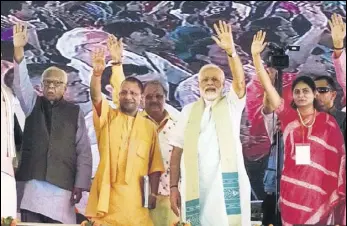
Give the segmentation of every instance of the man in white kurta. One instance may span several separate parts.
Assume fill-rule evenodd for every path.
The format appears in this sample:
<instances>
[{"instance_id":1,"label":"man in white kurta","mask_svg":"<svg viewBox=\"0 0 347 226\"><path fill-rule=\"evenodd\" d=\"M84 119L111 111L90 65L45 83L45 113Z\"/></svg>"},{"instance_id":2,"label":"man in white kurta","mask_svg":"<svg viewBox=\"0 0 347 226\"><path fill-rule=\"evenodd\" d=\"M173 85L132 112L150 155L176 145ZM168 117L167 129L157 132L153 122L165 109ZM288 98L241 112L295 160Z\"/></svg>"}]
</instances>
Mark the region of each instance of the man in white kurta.
<instances>
[{"instance_id":1,"label":"man in white kurta","mask_svg":"<svg viewBox=\"0 0 347 226\"><path fill-rule=\"evenodd\" d=\"M17 203L16 186L16 182L14 176L14 171L12 161L15 156L14 129L14 123L13 96L12 91L5 85L1 84L1 218L11 217L16 218L17 212Z\"/></svg>"},{"instance_id":2,"label":"man in white kurta","mask_svg":"<svg viewBox=\"0 0 347 226\"><path fill-rule=\"evenodd\" d=\"M233 85L227 95L222 96L222 90L224 85L225 79L223 71L217 65L206 65L199 71L199 85L200 91L203 101L204 109L201 117L199 134L197 147L198 151L199 199L199 204L200 208L199 219L193 219L186 216L185 202L187 198L185 193L187 186L191 186L192 182L187 180L179 189L177 183L178 175L182 152L192 151L184 149L186 140L185 136L193 113L192 110L197 102L184 106L170 142L174 147L171 160L171 179L170 183L171 193L171 205L174 212L182 215L183 220L190 218L192 226L202 225L203 226L251 226L251 214L250 201L251 191L249 179L245 169L240 138L240 131L241 117L246 101L244 77L241 62L233 47L233 42L232 37L225 34L231 32L231 27L220 22L217 32L219 40L215 40L219 46L226 50L233 76ZM226 190L224 186L222 177L223 173L222 166L223 159L222 152L220 148L220 138L217 134L217 128L215 120L212 114L212 110L218 101L227 101L227 112L222 120L229 121L232 125L231 133L226 135L235 142L227 150L233 150L232 162L237 163L238 183L238 189L233 190L233 194L224 194ZM232 207L239 213L241 219L234 221L230 220L225 197L239 197L239 203ZM186 161L185 168L186 172L193 170L188 161ZM182 207L179 206L182 198Z\"/></svg>"},{"instance_id":3,"label":"man in white kurta","mask_svg":"<svg viewBox=\"0 0 347 226\"><path fill-rule=\"evenodd\" d=\"M202 117L200 134L198 143L199 161L200 200L201 207L201 226L217 225L222 226L229 226L226 211L222 179L221 162L217 133L215 128L215 124L211 116L211 102L206 101L206 105L204 113ZM251 225L250 220L250 195L251 193L249 180L244 165L242 150L242 146L240 140L240 125L241 117L245 104L246 97L239 99L231 87L230 92L226 95L229 105L230 117L234 125L234 134L231 134L237 142L233 148L237 151L238 166L240 182L245 189L240 189L242 219L244 217L243 225ZM177 122L170 144L176 147L183 148L184 142L184 133L193 104L189 104L183 108L179 121ZM188 180L184 186L190 186ZM184 169L189 171L189 166ZM185 210L180 213L184 214ZM182 193L182 201L184 196ZM182 202L184 208L184 202Z\"/></svg>"}]
</instances>

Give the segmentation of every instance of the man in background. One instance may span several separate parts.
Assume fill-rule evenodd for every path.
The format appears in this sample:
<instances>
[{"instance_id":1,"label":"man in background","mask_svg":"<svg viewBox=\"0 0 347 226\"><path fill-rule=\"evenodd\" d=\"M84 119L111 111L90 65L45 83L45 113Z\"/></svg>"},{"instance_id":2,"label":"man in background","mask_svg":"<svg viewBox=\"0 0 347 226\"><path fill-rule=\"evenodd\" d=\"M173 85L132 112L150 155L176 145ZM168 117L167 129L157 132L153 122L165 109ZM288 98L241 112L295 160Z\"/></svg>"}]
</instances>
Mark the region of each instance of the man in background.
<instances>
[{"instance_id":1,"label":"man in background","mask_svg":"<svg viewBox=\"0 0 347 226\"><path fill-rule=\"evenodd\" d=\"M171 209L170 198L170 160L173 147L169 143L169 139L172 134L172 130L175 126L177 121L174 114L170 114L165 108L165 103L167 92L162 84L158 81L148 81L144 87L144 103L145 111L143 111L143 116L151 120L156 124L159 138L159 143L164 165L165 170L160 179L156 208L150 211L154 226L168 226L178 221L178 218Z\"/></svg>"}]
</instances>

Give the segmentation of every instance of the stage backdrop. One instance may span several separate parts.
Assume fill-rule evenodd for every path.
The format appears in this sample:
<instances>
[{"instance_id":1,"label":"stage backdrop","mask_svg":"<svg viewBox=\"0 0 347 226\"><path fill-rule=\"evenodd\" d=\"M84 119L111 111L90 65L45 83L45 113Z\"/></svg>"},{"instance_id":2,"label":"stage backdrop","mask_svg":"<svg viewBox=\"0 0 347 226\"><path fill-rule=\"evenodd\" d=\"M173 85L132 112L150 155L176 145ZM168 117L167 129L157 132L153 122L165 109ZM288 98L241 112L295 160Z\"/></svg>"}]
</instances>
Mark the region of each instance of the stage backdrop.
<instances>
[{"instance_id":1,"label":"stage backdrop","mask_svg":"<svg viewBox=\"0 0 347 226\"><path fill-rule=\"evenodd\" d=\"M314 76L327 74L335 78L335 72L331 60L332 42L327 22L333 13L341 14L345 20L346 12L345 1L244 1L116 1L5 1L1 1L1 50L2 54L1 73L7 83L11 83L13 50L12 43L12 24L17 21L26 21L29 25L29 44L24 48L31 80L38 93L41 93L40 78L42 71L53 64L68 72L68 87L65 99L81 106L85 114L93 149L94 165L94 174L98 165L99 157L93 128L89 86L91 74L90 52L97 46L105 46L108 33L123 38L125 44L124 67L126 76L136 76L143 81L159 79L170 93L166 104L179 110L185 105L197 100L199 96L196 75L201 66L211 62L222 67L227 76L226 91L229 89L232 76L228 67L226 54L218 48L211 38L213 32L212 25L219 20L224 20L231 24L236 45L244 66L248 87L247 106L243 115L241 136L248 172L251 177L253 200L263 199L262 179L270 145L259 112L262 101L262 94L254 91L253 83L254 69L251 59L250 48L253 35L260 29L267 31L267 40L283 46L290 45L300 45L300 52L290 52L290 66L289 71L299 75L306 74ZM104 74L103 85L103 93L110 99L107 79L111 71L108 67ZM340 86L337 101L338 106L344 105ZM287 85L291 83L291 79L284 81Z\"/></svg>"}]
</instances>

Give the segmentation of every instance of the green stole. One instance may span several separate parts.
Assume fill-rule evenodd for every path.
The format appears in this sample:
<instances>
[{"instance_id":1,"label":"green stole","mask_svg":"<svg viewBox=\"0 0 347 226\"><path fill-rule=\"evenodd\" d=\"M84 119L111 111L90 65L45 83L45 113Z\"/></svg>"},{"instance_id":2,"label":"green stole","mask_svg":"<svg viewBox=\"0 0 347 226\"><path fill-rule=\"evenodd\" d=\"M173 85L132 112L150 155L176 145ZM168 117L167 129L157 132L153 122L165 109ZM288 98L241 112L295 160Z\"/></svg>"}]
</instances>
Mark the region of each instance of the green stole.
<instances>
[{"instance_id":1,"label":"green stole","mask_svg":"<svg viewBox=\"0 0 347 226\"><path fill-rule=\"evenodd\" d=\"M222 98L215 100L212 106L212 118L215 122L221 158L222 176L224 190L225 206L229 221L229 225L241 226L241 215L240 196L237 161L237 154L234 148L236 143L233 134L233 127L230 116L228 103L226 97L222 97ZM184 145L183 149L186 174L186 220L190 222L192 226L200 226L200 214L199 191L199 176L198 153L198 143L202 116L204 112L205 106L204 100L200 99L193 105L186 128L184 137Z\"/></svg>"}]
</instances>

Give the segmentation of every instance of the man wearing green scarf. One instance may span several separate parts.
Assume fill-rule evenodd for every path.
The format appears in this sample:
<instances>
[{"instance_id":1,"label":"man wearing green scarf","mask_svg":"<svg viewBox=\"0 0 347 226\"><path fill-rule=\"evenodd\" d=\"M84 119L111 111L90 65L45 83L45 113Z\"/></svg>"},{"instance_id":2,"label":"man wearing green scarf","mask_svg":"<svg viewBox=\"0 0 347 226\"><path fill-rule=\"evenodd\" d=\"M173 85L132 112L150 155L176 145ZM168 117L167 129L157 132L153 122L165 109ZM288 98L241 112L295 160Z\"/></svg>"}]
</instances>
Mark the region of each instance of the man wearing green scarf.
<instances>
[{"instance_id":1,"label":"man wearing green scarf","mask_svg":"<svg viewBox=\"0 0 347 226\"><path fill-rule=\"evenodd\" d=\"M200 100L184 107L170 142L174 147L171 159L170 179L171 199L171 207L176 214L180 215L182 219L190 222L192 226L251 226L251 217L250 198L251 194L250 183L244 165L240 135L241 116L245 105L246 88L243 67L235 49L232 33L231 26L220 20L218 25L213 25L218 36L213 38L218 46L226 51L233 78L232 86L228 94L222 95L225 79L224 73L218 66L209 64L202 67L199 73ZM180 173L184 179L182 185L178 184ZM180 165L183 152L182 167Z\"/></svg>"}]
</instances>

